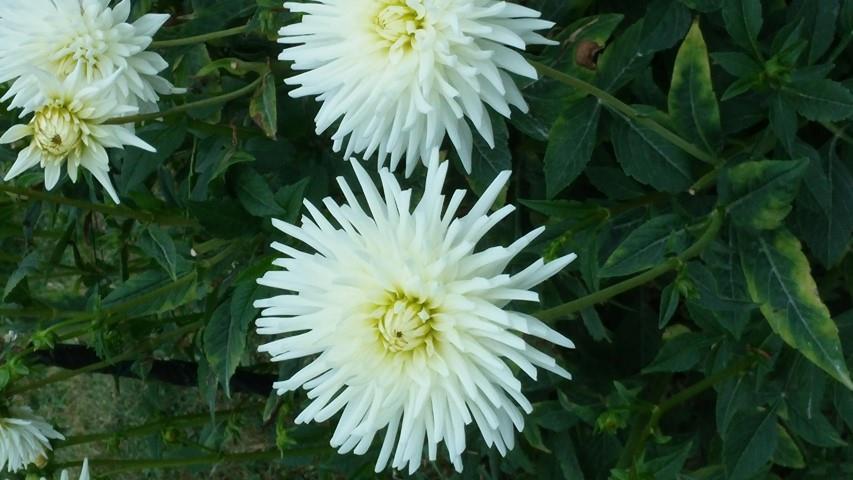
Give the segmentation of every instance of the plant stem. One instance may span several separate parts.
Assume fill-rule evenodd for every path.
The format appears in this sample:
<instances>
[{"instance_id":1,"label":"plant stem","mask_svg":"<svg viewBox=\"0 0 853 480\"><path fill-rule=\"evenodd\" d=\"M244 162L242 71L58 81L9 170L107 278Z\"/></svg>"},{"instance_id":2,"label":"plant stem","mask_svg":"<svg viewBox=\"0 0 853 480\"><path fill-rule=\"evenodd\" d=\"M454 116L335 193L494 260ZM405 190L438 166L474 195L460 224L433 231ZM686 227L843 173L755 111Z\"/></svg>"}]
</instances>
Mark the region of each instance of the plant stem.
<instances>
[{"instance_id":1,"label":"plant stem","mask_svg":"<svg viewBox=\"0 0 853 480\"><path fill-rule=\"evenodd\" d=\"M188 111L220 104L225 103L249 94L253 92L261 83L266 75L261 75L260 77L244 87L228 93L177 106L169 110L161 112L155 112L114 118L106 120L103 124L127 124L159 119L165 117L183 113Z\"/></svg>"},{"instance_id":2,"label":"plant stem","mask_svg":"<svg viewBox=\"0 0 853 480\"><path fill-rule=\"evenodd\" d=\"M680 391L652 408L648 420L645 424L641 422L636 425L643 425L641 430L632 433L616 468L626 468L635 463L645 448L646 441L651 435L662 417L669 411L722 382L736 376L752 367L759 358L757 354L750 354L739 362Z\"/></svg>"},{"instance_id":3,"label":"plant stem","mask_svg":"<svg viewBox=\"0 0 853 480\"><path fill-rule=\"evenodd\" d=\"M111 366L116 363L131 359L141 353L157 347L162 343L171 339L181 337L198 329L203 325L204 321L198 321L193 323L153 338L145 342L136 348L98 363L93 364L79 369L60 372L40 380L31 382L17 387L13 386L5 391L7 395L18 395L54 383L67 380L83 374L97 371Z\"/></svg>"},{"instance_id":4,"label":"plant stem","mask_svg":"<svg viewBox=\"0 0 853 480\"><path fill-rule=\"evenodd\" d=\"M830 122L821 122L821 125L834 134L834 136L852 145L853 145L853 138L846 133L846 129L838 126Z\"/></svg>"},{"instance_id":5,"label":"plant stem","mask_svg":"<svg viewBox=\"0 0 853 480\"><path fill-rule=\"evenodd\" d=\"M242 34L246 32L249 28L248 24L241 26L214 32L187 37L167 40L155 41L151 43L150 48L154 49L175 47L195 44Z\"/></svg>"},{"instance_id":6,"label":"plant stem","mask_svg":"<svg viewBox=\"0 0 853 480\"><path fill-rule=\"evenodd\" d=\"M681 266L689 260L701 254L717 235L722 225L723 215L722 211L714 210L706 221L707 227L698 240L681 254L650 270L624 281L562 305L536 313L534 316L545 322L550 322L586 309L628 291L641 286Z\"/></svg>"},{"instance_id":7,"label":"plant stem","mask_svg":"<svg viewBox=\"0 0 853 480\"><path fill-rule=\"evenodd\" d=\"M90 460L89 464L93 467L105 467L113 469L100 477L108 478L117 473L140 470L157 469L176 469L195 466L225 463L242 463L260 461L275 461L285 457L318 456L328 452L328 446L323 445L288 449L282 452L277 449L254 452L213 454L203 456L182 458L146 459L125 460L119 459L98 459ZM69 462L65 462L54 466L57 470L79 466L83 460Z\"/></svg>"},{"instance_id":8,"label":"plant stem","mask_svg":"<svg viewBox=\"0 0 853 480\"><path fill-rule=\"evenodd\" d=\"M6 193L24 197L34 200L44 201L58 205L68 206L84 210L96 212L109 216L129 218L148 223L154 223L165 226L195 226L196 222L179 216L161 216L153 212L135 210L117 205L99 204L83 200L70 198L41 191L18 187L6 184L0 184L0 193Z\"/></svg>"},{"instance_id":9,"label":"plant stem","mask_svg":"<svg viewBox=\"0 0 853 480\"><path fill-rule=\"evenodd\" d=\"M210 413L198 414L163 418L159 420L117 432L106 432L69 437L65 440L55 444L55 450L83 444L93 443L116 439L123 439L150 435L162 431L165 427L176 428L187 428L201 426L209 422L212 417ZM214 416L226 416L243 413L251 409L247 407L215 412Z\"/></svg>"},{"instance_id":10,"label":"plant stem","mask_svg":"<svg viewBox=\"0 0 853 480\"><path fill-rule=\"evenodd\" d=\"M679 136L664 126L651 119L609 93L593 85L578 78L564 73L536 61L530 61L533 66L542 74L562 83L572 87L586 94L597 97L601 103L627 117L636 123L652 130L671 143L685 152L704 162L715 165L719 163L719 159Z\"/></svg>"}]
</instances>

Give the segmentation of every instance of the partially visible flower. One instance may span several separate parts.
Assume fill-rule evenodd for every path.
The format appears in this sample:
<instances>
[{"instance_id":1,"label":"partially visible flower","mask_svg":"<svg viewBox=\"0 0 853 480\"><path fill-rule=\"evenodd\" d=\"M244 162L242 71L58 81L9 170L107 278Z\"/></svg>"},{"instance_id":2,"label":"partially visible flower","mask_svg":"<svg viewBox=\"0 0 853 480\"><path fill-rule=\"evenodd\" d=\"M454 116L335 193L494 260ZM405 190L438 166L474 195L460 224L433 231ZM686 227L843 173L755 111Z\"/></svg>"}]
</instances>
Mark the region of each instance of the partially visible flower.
<instances>
[{"instance_id":1,"label":"partially visible flower","mask_svg":"<svg viewBox=\"0 0 853 480\"><path fill-rule=\"evenodd\" d=\"M119 198L109 178L109 161L106 148L122 148L127 144L153 152L154 148L136 136L131 125L109 125L103 123L109 119L135 113L139 110L132 106L119 103L114 95L108 94L109 88L120 76L120 70L111 76L92 84L88 84L80 67L62 81L45 72L34 71L33 76L39 82L38 94L20 101L16 98L12 103L13 107L23 107L21 117L33 113L30 123L13 126L0 137L0 144L12 143L27 137L32 137L30 144L20 152L16 161L4 177L7 181L38 164L45 170L45 186L49 191L58 183L64 165L72 182L76 182L80 167L88 170L103 187L115 202L119 204Z\"/></svg>"},{"instance_id":2,"label":"partially visible flower","mask_svg":"<svg viewBox=\"0 0 853 480\"><path fill-rule=\"evenodd\" d=\"M11 407L9 411L10 418L0 418L0 471L5 469L13 473L27 468L31 464L37 464L46 461L46 452L51 449L50 440L63 440L64 436L59 433L41 417L34 414L29 407Z\"/></svg>"},{"instance_id":3,"label":"partially visible flower","mask_svg":"<svg viewBox=\"0 0 853 480\"><path fill-rule=\"evenodd\" d=\"M82 468L80 475L78 480L90 480L89 470L88 463L88 459L85 459ZM67 470L63 470L61 474L60 480L69 480L69 475ZM41 480L48 480L44 477L42 477Z\"/></svg>"},{"instance_id":4,"label":"partially visible flower","mask_svg":"<svg viewBox=\"0 0 853 480\"><path fill-rule=\"evenodd\" d=\"M300 86L289 94L294 97L316 96L323 104L316 118L317 133L340 121L333 139L336 152L346 143L346 157L360 152L367 158L377 152L381 166L389 155L392 171L405 156L407 177L421 159L426 164L430 152L441 144L446 134L454 145L466 169L470 172L473 140L469 122L490 146L494 147L493 127L486 105L507 118L511 114L510 105L526 112L527 105L510 74L536 79L537 72L518 51L531 44L552 44L535 31L552 27L554 23L539 19L540 12L513 3L490 0L312 0L308 2L286 2L285 7L304 14L300 22L280 29L280 43L291 45L282 52L280 59L294 62L293 69L306 71L285 81Z\"/></svg>"},{"instance_id":5,"label":"partially visible flower","mask_svg":"<svg viewBox=\"0 0 853 480\"><path fill-rule=\"evenodd\" d=\"M449 164L438 162L434 153L422 198L415 204L411 190L403 190L387 168L380 171L382 193L357 161L351 161L368 207L364 209L345 179L338 180L347 203L340 205L330 198L323 200L327 215L308 201L300 227L276 220L275 226L294 239L307 244L311 253L278 242L272 247L286 256L273 263L283 270L269 271L258 283L287 292L255 303L256 307L264 309L257 323L260 335L287 335L260 347L276 361L316 357L289 379L274 384L279 394L303 387L313 401L296 419L296 423L323 422L343 411L330 443L342 453L364 454L380 431L385 430L376 472L388 465L413 472L420 466L425 447L431 461L443 441L453 464L461 472L467 425L475 422L485 442L503 454L514 446L514 430L522 431L525 413L533 411L508 363L512 363L535 380L538 367L570 379L552 357L525 342L523 333L571 349L573 342L534 317L506 307L512 301L538 302L539 296L530 289L559 272L576 257L572 254L547 263L540 259L514 276L503 272L510 262L545 229L538 229L507 246L476 250L484 235L515 209L510 205L489 213L510 175L503 171L465 216L456 217L466 191L460 190L448 198L441 193Z\"/></svg>"},{"instance_id":6,"label":"partially visible flower","mask_svg":"<svg viewBox=\"0 0 853 480\"><path fill-rule=\"evenodd\" d=\"M169 66L159 54L144 50L152 43L152 37L169 18L167 14L147 14L128 24L131 0L122 0L113 8L109 7L110 0L3 0L0 4L0 82L15 80L3 100L16 96L25 98L33 95L38 86L35 80L30 74L34 67L54 74L61 79L79 69L89 84L112 76L118 71L122 72L112 85L117 89L123 103L133 104L156 104L160 94L174 93L177 89L157 74Z\"/></svg>"}]
</instances>

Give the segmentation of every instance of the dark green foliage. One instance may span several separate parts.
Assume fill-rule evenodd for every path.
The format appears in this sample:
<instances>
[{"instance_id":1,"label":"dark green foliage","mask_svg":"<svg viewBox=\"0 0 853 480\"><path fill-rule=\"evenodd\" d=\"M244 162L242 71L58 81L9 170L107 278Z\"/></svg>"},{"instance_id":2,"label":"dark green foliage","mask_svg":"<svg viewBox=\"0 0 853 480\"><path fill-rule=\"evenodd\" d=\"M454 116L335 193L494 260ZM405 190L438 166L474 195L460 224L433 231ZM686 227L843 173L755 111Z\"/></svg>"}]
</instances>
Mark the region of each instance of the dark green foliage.
<instances>
[{"instance_id":1,"label":"dark green foliage","mask_svg":"<svg viewBox=\"0 0 853 480\"><path fill-rule=\"evenodd\" d=\"M525 260L577 252L580 259L539 290L547 322L578 345L567 351L532 341L575 375L570 383L541 372L536 382L520 378L534 407L507 458L488 448L470 427L463 475L454 473L440 448L435 468L425 465L413 478L619 480L800 480L853 478L853 384L849 375L853 349L853 0L531 0L556 26L547 34L561 45L528 48L527 57L555 70L520 86L532 109L506 120L492 111L496 148L475 135L472 174L467 174L450 148L450 184L480 193L500 171L514 170L502 199L519 207L513 217L496 228L483 245L506 244L541 224L547 231L520 256ZM178 38L249 23L245 35L162 51L173 67L167 75L190 95L163 99L161 109L241 88L260 77L256 89L239 99L142 125L137 133L159 151L153 155L134 148L111 152L112 172L123 205L105 203L94 185L64 181L52 192L44 193L37 174L20 176L0 197L3 299L0 309L0 333L15 329L22 341L0 344L0 389L12 388L42 366L15 357L28 344L44 351L77 337L107 360L193 322L200 322L194 333L134 358L134 371L145 374L152 358L197 363L189 394L212 411L246 403L268 424L264 447L281 450L290 478L371 478L378 444L366 456L338 455L327 444L335 419L320 426L294 426L293 420L308 402L303 391L250 403L239 394L234 372L284 378L299 370L299 361L273 365L257 351L253 299L274 294L255 283L276 257L269 243L291 241L271 226L271 218L298 223L305 198L317 206L326 195L338 195L334 177L352 175L325 135L314 135L315 101L290 98L281 79L294 73L277 59L276 30L295 19L275 0L134 1L134 16L149 10L168 11L178 19L161 38ZM228 429L238 439L240 425L216 415L204 431L187 429L187 441L178 448L154 433L141 457L181 458L218 454L226 448L204 436ZM419 195L425 176L418 169L405 183ZM0 160L7 169L15 153L0 146ZM594 44L595 56L579 58L583 42ZM539 307L514 303L513 307L535 315ZM578 298L564 310L549 316L547 310ZM459 211L465 212L477 198L469 193ZM11 126L13 112L3 112L2 127Z\"/></svg>"}]
</instances>

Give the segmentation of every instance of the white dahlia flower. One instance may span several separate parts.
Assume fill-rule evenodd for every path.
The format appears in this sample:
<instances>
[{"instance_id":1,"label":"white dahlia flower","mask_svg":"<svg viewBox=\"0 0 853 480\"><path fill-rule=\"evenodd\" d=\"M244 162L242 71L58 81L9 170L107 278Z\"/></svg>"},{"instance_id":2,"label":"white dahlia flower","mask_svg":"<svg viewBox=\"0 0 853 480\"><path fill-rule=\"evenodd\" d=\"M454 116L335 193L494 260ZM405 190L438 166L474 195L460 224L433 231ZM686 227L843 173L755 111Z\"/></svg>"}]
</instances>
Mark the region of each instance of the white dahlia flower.
<instances>
[{"instance_id":1,"label":"white dahlia flower","mask_svg":"<svg viewBox=\"0 0 853 480\"><path fill-rule=\"evenodd\" d=\"M157 74L169 66L159 54L144 50L150 45L153 36L170 16L165 14L146 14L132 23L127 22L131 7L131 0L122 0L113 8L109 7L110 0L1 0L0 5L0 82L15 80L3 99L19 96L28 97L33 96L38 86L30 74L34 67L50 72L63 79L79 68L89 84L108 77L121 70L121 74L113 84L125 103L155 105L161 94L177 93L173 86Z\"/></svg>"},{"instance_id":2,"label":"white dahlia flower","mask_svg":"<svg viewBox=\"0 0 853 480\"><path fill-rule=\"evenodd\" d=\"M569 255L546 264L540 259L516 275L503 274L509 262L544 230L540 228L508 246L475 250L484 235L515 209L509 205L488 213L509 177L509 172L502 173L464 217L456 217L466 191L458 190L448 200L441 192L449 164L431 161L423 196L413 209L413 191L402 189L387 168L380 171L382 194L357 162L351 161L367 203L365 210L345 180L338 179L347 203L340 205L330 198L325 199L326 215L308 201L301 227L277 221L275 227L314 250L308 253L278 242L272 247L287 256L275 262L282 270L268 272L258 283L289 292L254 304L264 310L257 322L260 335L288 335L260 347L276 361L317 356L293 376L274 385L279 394L303 387L313 401L296 419L297 423L322 422L343 411L330 443L342 453L365 454L378 432L386 429L376 469L379 473L390 461L393 468L417 470L425 447L430 461L436 458L438 445L443 441L453 465L461 471L466 425L475 422L488 446L496 446L502 455L514 446L514 430L523 430L524 414L532 409L507 360L535 379L539 367L570 379L570 375L551 357L525 342L522 333L565 347L574 347L571 341L532 316L506 308L511 301L538 302L538 295L530 289L563 269L576 255Z\"/></svg>"},{"instance_id":3,"label":"white dahlia flower","mask_svg":"<svg viewBox=\"0 0 853 480\"><path fill-rule=\"evenodd\" d=\"M340 119L340 123L333 137L336 152L346 143L346 157L358 152L367 158L377 152L380 166L390 154L390 167L393 171L402 157L406 157L406 176L410 174L420 159L426 163L432 149L441 145L446 134L452 141L466 169L470 172L473 141L469 121L490 146L494 147L492 125L485 104L506 117L510 117L510 105L526 112L527 106L510 73L536 80L537 72L520 53L528 44L553 44L535 31L552 27L554 23L539 19L540 12L512 3L490 0L313 0L304 3L286 2L284 6L292 11L304 13L301 22L281 28L279 43L294 45L284 50L280 59L294 62L293 69L306 71L285 81L301 86L290 93L294 97L315 95L323 104L316 118L317 133L323 132Z\"/></svg>"},{"instance_id":4,"label":"white dahlia flower","mask_svg":"<svg viewBox=\"0 0 853 480\"><path fill-rule=\"evenodd\" d=\"M16 472L27 468L29 464L46 462L46 452L51 449L50 440L63 440L64 436L59 433L41 417L37 416L27 407L11 407L9 411L10 418L0 418L0 471Z\"/></svg>"},{"instance_id":5,"label":"white dahlia flower","mask_svg":"<svg viewBox=\"0 0 853 480\"><path fill-rule=\"evenodd\" d=\"M131 125L109 125L103 123L109 119L136 113L137 107L119 104L114 95L106 94L120 75L120 71L109 77L89 85L82 74L82 68L78 68L62 81L42 71L34 71L32 75L38 82L38 94L28 98L21 104L17 98L11 103L15 107L23 107L22 117L31 113L32 117L28 123L13 126L0 137L0 144L12 143L27 137L33 137L29 145L19 152L17 159L3 179L7 181L38 164L45 170L45 188L50 190L58 183L64 165L72 182L77 182L80 167L88 170L103 187L115 202L119 204L119 198L109 178L109 161L106 148L122 148L127 144L153 152L154 148L136 136Z\"/></svg>"},{"instance_id":6,"label":"white dahlia flower","mask_svg":"<svg viewBox=\"0 0 853 480\"><path fill-rule=\"evenodd\" d=\"M90 480L90 477L88 463L88 459L85 459L82 468L80 475L78 480ZM67 470L63 470L61 474L60 480L69 480L69 475ZM44 477L42 477L41 480L48 480Z\"/></svg>"}]
</instances>

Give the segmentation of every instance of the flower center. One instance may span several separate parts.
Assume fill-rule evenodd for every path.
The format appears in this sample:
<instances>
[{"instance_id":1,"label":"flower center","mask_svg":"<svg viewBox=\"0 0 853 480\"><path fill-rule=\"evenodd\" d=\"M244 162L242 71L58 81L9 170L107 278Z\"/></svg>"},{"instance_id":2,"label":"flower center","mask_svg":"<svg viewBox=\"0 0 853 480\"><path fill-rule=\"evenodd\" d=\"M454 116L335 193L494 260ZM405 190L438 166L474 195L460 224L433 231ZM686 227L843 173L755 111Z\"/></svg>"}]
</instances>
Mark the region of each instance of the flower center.
<instances>
[{"instance_id":1,"label":"flower center","mask_svg":"<svg viewBox=\"0 0 853 480\"><path fill-rule=\"evenodd\" d=\"M102 60L109 49L104 33L98 29L90 32L84 32L74 37L54 55L57 69L60 75L69 75L80 64L83 68L83 72L88 79L97 78L101 68Z\"/></svg>"},{"instance_id":2,"label":"flower center","mask_svg":"<svg viewBox=\"0 0 853 480\"><path fill-rule=\"evenodd\" d=\"M413 299L404 295L396 294L391 296L387 303L381 306L376 312L377 328L380 340L386 351L395 353L411 351L425 346L430 352L434 349L433 338L432 317L435 313L426 302Z\"/></svg>"},{"instance_id":3,"label":"flower center","mask_svg":"<svg viewBox=\"0 0 853 480\"><path fill-rule=\"evenodd\" d=\"M37 111L31 123L34 142L42 151L56 157L64 157L80 144L83 134L80 120L64 106L52 104Z\"/></svg>"},{"instance_id":4,"label":"flower center","mask_svg":"<svg viewBox=\"0 0 853 480\"><path fill-rule=\"evenodd\" d=\"M424 27L424 13L423 8L417 9L412 7L407 0L380 0L380 6L373 19L375 30L380 37L388 42L391 49L407 48L412 46L415 40L415 34Z\"/></svg>"}]
</instances>

